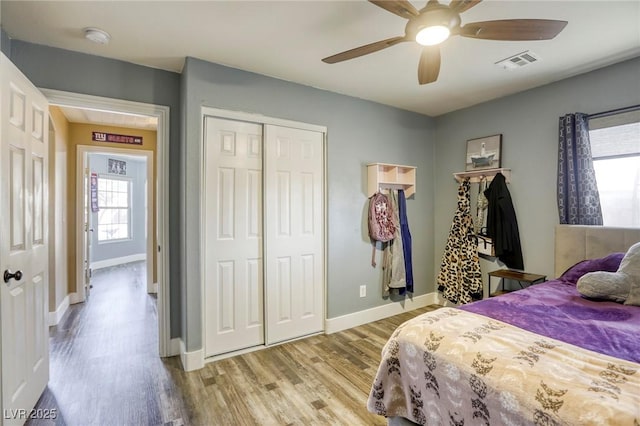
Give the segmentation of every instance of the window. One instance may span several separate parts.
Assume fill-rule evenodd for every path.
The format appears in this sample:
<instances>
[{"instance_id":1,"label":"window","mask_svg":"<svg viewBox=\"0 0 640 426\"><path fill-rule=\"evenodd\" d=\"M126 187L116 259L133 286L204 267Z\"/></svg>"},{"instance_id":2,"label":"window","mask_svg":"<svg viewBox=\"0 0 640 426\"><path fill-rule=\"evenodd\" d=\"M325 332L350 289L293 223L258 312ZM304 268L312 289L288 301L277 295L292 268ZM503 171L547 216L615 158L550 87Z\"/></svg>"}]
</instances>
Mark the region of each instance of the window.
<instances>
[{"instance_id":1,"label":"window","mask_svg":"<svg viewBox=\"0 0 640 426\"><path fill-rule=\"evenodd\" d=\"M640 107L629 111L590 118L589 122L591 147L603 216L603 222L604 226L640 227Z\"/></svg>"},{"instance_id":2,"label":"window","mask_svg":"<svg viewBox=\"0 0 640 426\"><path fill-rule=\"evenodd\" d=\"M129 180L101 176L98 180L98 204L99 208L98 217L98 241L110 241L126 239L130 239L130 190L131 184Z\"/></svg>"}]
</instances>

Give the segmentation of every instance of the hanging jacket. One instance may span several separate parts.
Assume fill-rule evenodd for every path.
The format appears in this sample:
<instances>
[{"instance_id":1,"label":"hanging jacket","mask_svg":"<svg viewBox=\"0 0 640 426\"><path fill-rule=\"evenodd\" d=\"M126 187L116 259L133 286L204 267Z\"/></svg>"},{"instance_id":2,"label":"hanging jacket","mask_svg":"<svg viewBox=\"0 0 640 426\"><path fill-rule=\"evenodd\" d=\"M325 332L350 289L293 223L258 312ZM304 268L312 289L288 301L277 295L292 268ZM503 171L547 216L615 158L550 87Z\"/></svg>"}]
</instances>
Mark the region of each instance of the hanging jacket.
<instances>
[{"instance_id":1,"label":"hanging jacket","mask_svg":"<svg viewBox=\"0 0 640 426\"><path fill-rule=\"evenodd\" d=\"M394 238L389 243L389 249L383 267L387 269L385 274L382 275L385 277L385 283L384 294L388 293L390 289L397 289L404 293L406 286L406 277L403 244L399 223L398 195L396 190L389 190L389 196L394 224L396 225Z\"/></svg>"},{"instance_id":2,"label":"hanging jacket","mask_svg":"<svg viewBox=\"0 0 640 426\"><path fill-rule=\"evenodd\" d=\"M413 281L412 258L412 243L406 211L406 200L404 190L398 190L398 208L400 231L402 242L404 257L404 262L406 274L406 291L413 293ZM404 294L405 292L403 288L399 294Z\"/></svg>"},{"instance_id":3,"label":"hanging jacket","mask_svg":"<svg viewBox=\"0 0 640 426\"><path fill-rule=\"evenodd\" d=\"M454 303L467 303L482 298L482 280L479 259L477 251L477 241L473 227L473 221L470 211L470 196L469 192L470 184L468 177L460 185L458 191L458 204L445 248L439 273L437 279L438 290L443 293L445 298Z\"/></svg>"},{"instance_id":4,"label":"hanging jacket","mask_svg":"<svg viewBox=\"0 0 640 426\"><path fill-rule=\"evenodd\" d=\"M523 270L524 268L522 253L517 220L510 193L507 187L505 178L501 173L497 173L489 186L484 193L488 200L487 223L487 235L492 239L496 256L509 268Z\"/></svg>"}]
</instances>

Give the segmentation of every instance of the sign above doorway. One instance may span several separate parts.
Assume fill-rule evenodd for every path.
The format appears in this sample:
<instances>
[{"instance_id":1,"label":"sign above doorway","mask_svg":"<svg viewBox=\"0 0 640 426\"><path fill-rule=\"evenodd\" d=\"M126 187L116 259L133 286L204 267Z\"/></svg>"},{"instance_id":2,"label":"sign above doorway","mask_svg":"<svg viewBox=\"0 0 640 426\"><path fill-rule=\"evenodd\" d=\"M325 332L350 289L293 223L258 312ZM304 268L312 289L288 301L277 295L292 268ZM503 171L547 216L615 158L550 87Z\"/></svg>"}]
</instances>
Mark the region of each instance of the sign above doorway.
<instances>
[{"instance_id":1,"label":"sign above doorway","mask_svg":"<svg viewBox=\"0 0 640 426\"><path fill-rule=\"evenodd\" d=\"M115 134L102 132L92 132L92 140L99 142L104 142L121 143L128 144L143 145L143 140L142 136L136 136Z\"/></svg>"}]
</instances>

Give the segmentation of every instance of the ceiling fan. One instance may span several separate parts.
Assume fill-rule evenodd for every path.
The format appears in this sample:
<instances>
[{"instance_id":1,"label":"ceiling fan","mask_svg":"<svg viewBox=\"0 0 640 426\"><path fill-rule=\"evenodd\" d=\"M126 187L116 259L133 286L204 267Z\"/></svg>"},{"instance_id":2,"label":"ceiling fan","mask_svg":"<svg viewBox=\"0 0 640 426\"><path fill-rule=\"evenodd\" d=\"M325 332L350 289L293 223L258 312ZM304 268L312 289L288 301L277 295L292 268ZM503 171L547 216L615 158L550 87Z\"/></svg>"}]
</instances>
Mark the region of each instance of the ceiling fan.
<instances>
[{"instance_id":1,"label":"ceiling fan","mask_svg":"<svg viewBox=\"0 0 640 426\"><path fill-rule=\"evenodd\" d=\"M387 48L403 42L415 41L424 46L418 66L418 80L421 85L431 83L437 80L440 70L441 56L439 44L446 40L449 36L454 35L478 39L512 41L539 40L550 40L562 31L567 24L567 21L535 19L515 19L474 22L461 26L460 14L477 5L482 0L453 0L447 5L439 4L437 0L429 0L424 9L418 10L406 0L368 0L373 4L408 20L405 29L405 35L390 38L362 46L324 58L323 62L331 64L355 58Z\"/></svg>"}]
</instances>

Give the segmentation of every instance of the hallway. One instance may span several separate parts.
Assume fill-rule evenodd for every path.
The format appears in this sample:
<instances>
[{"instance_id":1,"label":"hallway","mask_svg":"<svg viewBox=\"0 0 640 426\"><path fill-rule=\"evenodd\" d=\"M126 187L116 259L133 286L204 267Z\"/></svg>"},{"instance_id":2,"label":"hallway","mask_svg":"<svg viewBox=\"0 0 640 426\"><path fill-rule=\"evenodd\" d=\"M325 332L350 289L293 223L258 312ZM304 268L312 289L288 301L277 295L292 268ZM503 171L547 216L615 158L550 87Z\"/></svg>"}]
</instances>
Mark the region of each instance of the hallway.
<instances>
[{"instance_id":1,"label":"hallway","mask_svg":"<svg viewBox=\"0 0 640 426\"><path fill-rule=\"evenodd\" d=\"M146 263L141 261L98 270L93 273L91 294L87 302L70 306L59 325L50 328L50 380L47 388L37 404L36 409L57 409L56 425L167 424L182 425L181 403L174 403L182 400L171 376L181 369L178 357L163 359L158 357L158 335L156 297L146 293ZM34 420L27 424L55 424L51 421Z\"/></svg>"}]
</instances>

